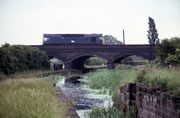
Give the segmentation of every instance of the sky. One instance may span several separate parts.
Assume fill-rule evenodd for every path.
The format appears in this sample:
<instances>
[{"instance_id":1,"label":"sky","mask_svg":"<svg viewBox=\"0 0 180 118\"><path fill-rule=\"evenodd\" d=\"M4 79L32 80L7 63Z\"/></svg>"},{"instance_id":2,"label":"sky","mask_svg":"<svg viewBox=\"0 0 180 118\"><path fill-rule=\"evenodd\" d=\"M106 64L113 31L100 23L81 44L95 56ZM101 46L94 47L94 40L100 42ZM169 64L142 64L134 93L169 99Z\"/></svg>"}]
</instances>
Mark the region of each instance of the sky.
<instances>
[{"instance_id":1,"label":"sky","mask_svg":"<svg viewBox=\"0 0 180 118\"><path fill-rule=\"evenodd\" d=\"M126 44L148 44L147 34L148 26L148 16L152 17L155 21L156 25L159 35L159 39L169 38L174 37L180 37L180 0L0 0L0 44L8 43L13 44L34 45L38 45L42 44L43 34L47 33L50 34L63 34L67 33L70 34L83 33L87 34L96 33L101 33L104 35L112 35L122 42L123 39L123 35L122 31L124 28L125 32Z\"/></svg>"}]
</instances>

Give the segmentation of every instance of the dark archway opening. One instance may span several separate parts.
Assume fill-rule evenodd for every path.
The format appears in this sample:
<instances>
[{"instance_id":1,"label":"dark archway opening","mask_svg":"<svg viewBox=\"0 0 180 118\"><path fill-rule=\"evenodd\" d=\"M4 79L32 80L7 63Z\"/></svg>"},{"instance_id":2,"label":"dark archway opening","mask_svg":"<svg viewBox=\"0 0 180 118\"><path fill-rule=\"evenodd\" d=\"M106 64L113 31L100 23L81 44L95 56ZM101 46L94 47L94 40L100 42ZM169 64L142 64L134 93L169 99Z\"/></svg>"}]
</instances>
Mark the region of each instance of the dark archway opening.
<instances>
[{"instance_id":1,"label":"dark archway opening","mask_svg":"<svg viewBox=\"0 0 180 118\"><path fill-rule=\"evenodd\" d=\"M149 63L149 60L141 56L135 55L128 55L120 57L115 60L114 59L113 65L114 63L114 69L117 65L122 64L134 66L143 66Z\"/></svg>"},{"instance_id":2,"label":"dark archway opening","mask_svg":"<svg viewBox=\"0 0 180 118\"><path fill-rule=\"evenodd\" d=\"M83 72L87 72L97 69L101 68L105 68L107 67L106 64L107 61L103 59L96 56L82 56L78 58L77 58L71 62L71 67L72 69L81 70Z\"/></svg>"}]
</instances>

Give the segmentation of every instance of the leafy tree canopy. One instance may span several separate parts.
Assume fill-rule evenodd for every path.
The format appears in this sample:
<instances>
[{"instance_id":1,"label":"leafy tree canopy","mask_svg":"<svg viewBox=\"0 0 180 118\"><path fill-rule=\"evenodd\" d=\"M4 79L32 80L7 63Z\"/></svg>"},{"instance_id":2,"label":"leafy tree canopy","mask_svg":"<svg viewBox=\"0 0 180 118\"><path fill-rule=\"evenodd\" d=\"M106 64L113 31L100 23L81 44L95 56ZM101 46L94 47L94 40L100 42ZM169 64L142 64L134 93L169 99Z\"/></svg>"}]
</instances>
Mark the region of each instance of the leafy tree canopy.
<instances>
[{"instance_id":1,"label":"leafy tree canopy","mask_svg":"<svg viewBox=\"0 0 180 118\"><path fill-rule=\"evenodd\" d=\"M150 16L149 18L149 24L148 22L149 26L148 35L147 35L149 40L149 44L154 45L159 43L158 34L156 27L156 25L154 19L153 20Z\"/></svg>"},{"instance_id":2,"label":"leafy tree canopy","mask_svg":"<svg viewBox=\"0 0 180 118\"><path fill-rule=\"evenodd\" d=\"M111 35L107 35L103 36L104 40L104 44L107 45L122 45L122 42L117 40L117 38Z\"/></svg>"},{"instance_id":3,"label":"leafy tree canopy","mask_svg":"<svg viewBox=\"0 0 180 118\"><path fill-rule=\"evenodd\" d=\"M170 65L168 64L175 65L180 65L180 38L178 37L174 37L170 39L166 39L162 40L162 42L161 43L157 45L157 54L158 60L161 64L166 65Z\"/></svg>"},{"instance_id":4,"label":"leafy tree canopy","mask_svg":"<svg viewBox=\"0 0 180 118\"><path fill-rule=\"evenodd\" d=\"M39 69L49 69L50 64L49 63L49 59L45 52L39 50L39 49L32 47L29 46L15 45L10 46L9 44L5 44L1 47L0 48L0 73L7 74L5 75L13 74L19 71L23 71Z\"/></svg>"}]
</instances>

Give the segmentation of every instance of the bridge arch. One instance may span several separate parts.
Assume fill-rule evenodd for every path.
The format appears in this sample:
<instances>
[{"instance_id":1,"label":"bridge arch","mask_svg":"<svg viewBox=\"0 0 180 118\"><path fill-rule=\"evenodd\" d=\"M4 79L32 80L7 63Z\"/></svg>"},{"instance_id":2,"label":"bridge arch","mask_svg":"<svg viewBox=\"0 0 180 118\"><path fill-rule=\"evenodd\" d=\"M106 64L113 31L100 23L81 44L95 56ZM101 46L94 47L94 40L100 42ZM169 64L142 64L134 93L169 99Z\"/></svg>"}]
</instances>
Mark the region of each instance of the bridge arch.
<instances>
[{"instance_id":1,"label":"bridge arch","mask_svg":"<svg viewBox=\"0 0 180 118\"><path fill-rule=\"evenodd\" d=\"M93 57L97 57L105 61L106 63L107 61L107 59L101 55L92 53L88 53L90 54L78 54L75 56L70 60L69 61L68 63L71 64L71 68L74 69L78 69L82 70L85 69L84 64L84 63L88 58Z\"/></svg>"},{"instance_id":2,"label":"bridge arch","mask_svg":"<svg viewBox=\"0 0 180 118\"><path fill-rule=\"evenodd\" d=\"M133 55L141 57L144 59L150 60L150 55L147 53L140 53L136 52L134 53L130 52L132 53L122 53L118 55L113 56L113 59L112 57L107 66L110 70L111 69L115 68L116 64L117 64L120 63L118 64L122 63L122 60L130 56L135 56Z\"/></svg>"},{"instance_id":3,"label":"bridge arch","mask_svg":"<svg viewBox=\"0 0 180 118\"><path fill-rule=\"evenodd\" d=\"M115 56L113 58L111 61L111 63L116 63L120 61L129 56L133 56L134 55L139 56L145 59L148 59L149 61L149 55L141 53L136 53L138 52L134 53L126 53Z\"/></svg>"}]
</instances>

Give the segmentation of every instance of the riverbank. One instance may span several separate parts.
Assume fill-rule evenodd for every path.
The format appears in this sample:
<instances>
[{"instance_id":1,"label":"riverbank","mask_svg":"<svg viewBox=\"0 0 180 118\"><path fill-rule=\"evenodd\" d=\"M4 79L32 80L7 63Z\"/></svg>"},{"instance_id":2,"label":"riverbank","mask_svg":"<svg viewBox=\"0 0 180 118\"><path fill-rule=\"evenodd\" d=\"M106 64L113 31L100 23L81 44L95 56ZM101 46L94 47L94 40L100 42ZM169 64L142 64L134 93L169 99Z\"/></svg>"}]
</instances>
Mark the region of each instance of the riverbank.
<instances>
[{"instance_id":1,"label":"riverbank","mask_svg":"<svg viewBox=\"0 0 180 118\"><path fill-rule=\"evenodd\" d=\"M40 78L48 76L53 74L57 74L66 75L68 74L68 70L56 70L58 71L50 70L30 70L32 71L16 72L18 73L8 75L0 74L0 80L11 79L15 79L24 78L22 79L29 78Z\"/></svg>"},{"instance_id":2,"label":"riverbank","mask_svg":"<svg viewBox=\"0 0 180 118\"><path fill-rule=\"evenodd\" d=\"M0 116L3 118L28 118L32 117L43 118L49 117L50 118L66 118L65 114L65 110L67 109L66 105L64 105L63 101L56 97L56 92L52 82L50 81L34 78L31 78L27 79L10 79L0 82Z\"/></svg>"},{"instance_id":3,"label":"riverbank","mask_svg":"<svg viewBox=\"0 0 180 118\"><path fill-rule=\"evenodd\" d=\"M70 101L68 101L60 89L61 88L55 88L54 85L58 80L64 78L59 74L65 75L69 74L67 70L54 71L48 70L36 70L38 71L33 71L19 72L13 75L8 76L4 76L4 78L1 78L0 85L0 117L13 118L18 118L22 117L25 118L34 117L43 118L47 117L54 118L79 118L73 106Z\"/></svg>"},{"instance_id":4,"label":"riverbank","mask_svg":"<svg viewBox=\"0 0 180 118\"><path fill-rule=\"evenodd\" d=\"M104 89L105 91L101 92L102 94L109 90L111 95L112 93L113 95L114 106L120 110L124 112L124 110L126 111L129 106L129 102L127 102L127 105L121 103L123 102L119 102L121 97L125 100L130 97L124 98L125 96L126 95L122 95L121 90L124 86L128 85L128 83L135 83L139 85L147 87L149 91L158 91L167 94L173 95L180 96L180 70L176 69L170 69L161 67L157 67L154 65L148 65L143 68L133 68L125 66L120 65L119 67L114 70L107 70L100 72L93 72L88 74L89 86L90 88L97 89ZM126 91L129 91L128 87ZM104 110L102 110L103 114ZM132 97L135 98L137 97Z\"/></svg>"}]
</instances>

